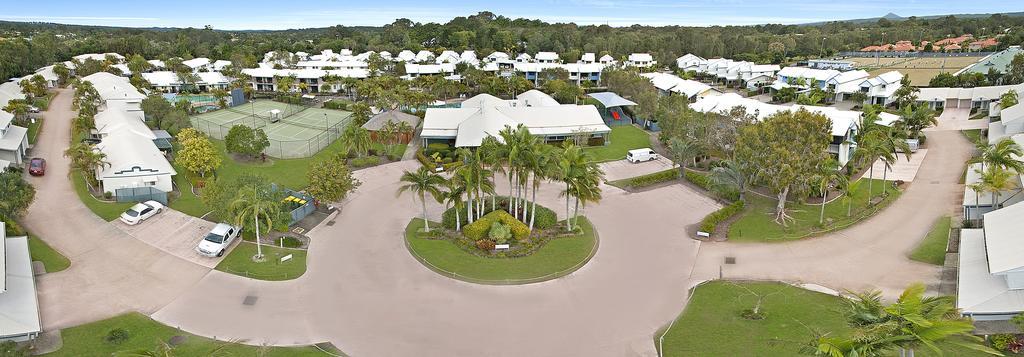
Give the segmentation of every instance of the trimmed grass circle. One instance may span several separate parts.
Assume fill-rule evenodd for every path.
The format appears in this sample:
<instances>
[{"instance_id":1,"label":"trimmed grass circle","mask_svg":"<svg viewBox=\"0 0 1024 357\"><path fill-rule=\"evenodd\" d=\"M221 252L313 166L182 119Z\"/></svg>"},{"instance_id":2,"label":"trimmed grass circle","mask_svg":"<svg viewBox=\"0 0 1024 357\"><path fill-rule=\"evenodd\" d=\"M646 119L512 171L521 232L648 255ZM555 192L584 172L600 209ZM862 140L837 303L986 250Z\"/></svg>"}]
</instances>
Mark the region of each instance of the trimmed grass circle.
<instances>
[{"instance_id":1,"label":"trimmed grass circle","mask_svg":"<svg viewBox=\"0 0 1024 357\"><path fill-rule=\"evenodd\" d=\"M583 230L581 235L553 239L529 256L514 258L493 258L477 256L466 252L449 240L441 239L421 238L417 232L423 228L423 219L413 218L405 229L405 243L411 254L426 267L438 273L455 279L473 283L492 285L515 285L535 283L554 279L570 274L585 265L596 253L599 241L598 236L592 225L586 218L581 216L578 223ZM440 227L439 223L431 222L431 227Z\"/></svg>"}]
</instances>

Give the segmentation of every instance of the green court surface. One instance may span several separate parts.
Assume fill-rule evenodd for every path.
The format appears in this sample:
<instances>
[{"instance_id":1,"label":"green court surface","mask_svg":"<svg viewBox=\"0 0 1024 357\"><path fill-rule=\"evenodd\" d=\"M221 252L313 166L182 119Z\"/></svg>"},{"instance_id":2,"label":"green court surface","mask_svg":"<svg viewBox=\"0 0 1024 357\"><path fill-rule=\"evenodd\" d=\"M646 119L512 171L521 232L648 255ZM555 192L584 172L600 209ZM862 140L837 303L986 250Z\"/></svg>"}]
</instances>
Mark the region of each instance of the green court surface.
<instances>
[{"instance_id":1,"label":"green court surface","mask_svg":"<svg viewBox=\"0 0 1024 357\"><path fill-rule=\"evenodd\" d=\"M263 129L272 143L266 151L267 155L279 158L297 158L308 157L323 149L339 137L342 130L349 120L351 112L301 106L267 100L258 100L231 108L213 111L197 115L192 117L192 126L214 139L223 140L232 126L241 125ZM272 122L272 118L280 118L276 122Z\"/></svg>"}]
</instances>

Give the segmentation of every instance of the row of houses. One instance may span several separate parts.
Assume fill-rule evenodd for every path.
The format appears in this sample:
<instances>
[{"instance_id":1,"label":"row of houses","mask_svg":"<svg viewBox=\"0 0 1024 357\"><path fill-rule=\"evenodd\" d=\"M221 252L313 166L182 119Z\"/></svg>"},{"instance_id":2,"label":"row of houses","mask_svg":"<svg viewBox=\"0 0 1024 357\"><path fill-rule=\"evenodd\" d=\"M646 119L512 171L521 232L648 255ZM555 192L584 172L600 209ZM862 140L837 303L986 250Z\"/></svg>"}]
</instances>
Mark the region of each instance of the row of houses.
<instances>
[{"instance_id":1,"label":"row of houses","mask_svg":"<svg viewBox=\"0 0 1024 357\"><path fill-rule=\"evenodd\" d=\"M90 82L96 89L102 101L101 110L95 117L95 128L91 133L92 139L98 141L94 148L104 154L108 164L97 168L95 175L101 185L102 191L116 196L133 194L134 189L147 188L155 189L165 193L173 191L173 177L176 172L161 149L169 149L165 143L169 136L166 132L150 130L146 124L144 114L140 106L141 102L146 96L130 83L126 78L105 72L97 72L81 79Z\"/></svg>"},{"instance_id":2,"label":"row of houses","mask_svg":"<svg viewBox=\"0 0 1024 357\"><path fill-rule=\"evenodd\" d=\"M740 86L750 90L757 90L772 82L780 69L779 65L767 64L758 64L746 61L737 61L723 58L707 59L691 54L687 54L676 59L677 68L685 72L694 72L715 78L715 81L731 86Z\"/></svg>"}]
</instances>

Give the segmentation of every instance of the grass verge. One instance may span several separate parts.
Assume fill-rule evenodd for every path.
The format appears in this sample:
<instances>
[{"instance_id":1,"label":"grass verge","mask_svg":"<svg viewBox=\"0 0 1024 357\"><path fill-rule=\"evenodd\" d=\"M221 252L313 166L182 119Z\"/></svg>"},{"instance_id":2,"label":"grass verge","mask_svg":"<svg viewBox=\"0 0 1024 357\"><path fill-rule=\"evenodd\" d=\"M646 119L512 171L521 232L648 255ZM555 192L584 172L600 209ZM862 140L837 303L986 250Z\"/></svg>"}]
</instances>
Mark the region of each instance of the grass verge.
<instances>
[{"instance_id":1,"label":"grass verge","mask_svg":"<svg viewBox=\"0 0 1024 357\"><path fill-rule=\"evenodd\" d=\"M800 343L812 339L812 333L808 328L842 335L850 330L841 312L846 306L842 298L806 290L779 283L757 282L734 282L714 281L699 286L695 290L686 308L664 335L662 356L799 356ZM751 320L740 317L743 310L753 308L759 296L763 296L761 310L766 318L759 320ZM661 336L660 332L654 336L656 347Z\"/></svg>"},{"instance_id":2,"label":"grass verge","mask_svg":"<svg viewBox=\"0 0 1024 357\"><path fill-rule=\"evenodd\" d=\"M530 256L516 258L491 258L475 256L464 251L448 240L419 238L417 232L423 226L422 219L413 219L405 229L405 238L409 248L415 256L425 261L441 273L447 275L458 274L453 278L480 283L515 283L518 279L526 283L553 279L568 274L582 266L590 257L597 243L597 236L591 223L584 217L580 217L579 224L585 232L579 236L553 239Z\"/></svg>"},{"instance_id":3,"label":"grass verge","mask_svg":"<svg viewBox=\"0 0 1024 357\"><path fill-rule=\"evenodd\" d=\"M61 271L67 269L71 264L69 259L51 247L44 241L36 236L29 235L28 242L31 260L42 262L47 273L52 273Z\"/></svg>"},{"instance_id":4,"label":"grass verge","mask_svg":"<svg viewBox=\"0 0 1024 357\"><path fill-rule=\"evenodd\" d=\"M982 137L982 130L980 129L972 129L968 130L962 130L963 135L967 137L972 143L975 142L979 141Z\"/></svg>"},{"instance_id":5,"label":"grass verge","mask_svg":"<svg viewBox=\"0 0 1024 357\"><path fill-rule=\"evenodd\" d=\"M936 222L928 234L919 244L910 255L910 259L921 262L937 265L942 265L944 264L949 232L951 225L951 217L941 217Z\"/></svg>"},{"instance_id":6,"label":"grass verge","mask_svg":"<svg viewBox=\"0 0 1024 357\"><path fill-rule=\"evenodd\" d=\"M746 207L737 220L729 226L728 237L729 241L751 242L780 241L798 239L826 233L852 225L880 211L899 198L902 192L891 187L887 188L888 196L876 205L868 205L869 182L862 182L854 193L851 216L847 216L848 205L840 199L825 205L825 225L819 225L819 217L821 206L796 203L787 203L787 209L794 220L784 226L775 222L774 215L777 200L754 194L748 194ZM875 179L871 187L874 192L874 197L879 197L883 181Z\"/></svg>"},{"instance_id":7,"label":"grass verge","mask_svg":"<svg viewBox=\"0 0 1024 357\"><path fill-rule=\"evenodd\" d=\"M265 256L264 262L255 262L251 259L257 252L257 245L253 243L242 241L215 267L218 270L237 275L260 280L277 281L294 279L304 274L306 270L306 250L286 249L266 245L262 245L262 251ZM281 263L281 258L289 254L293 257L289 260Z\"/></svg>"},{"instance_id":8,"label":"grass verge","mask_svg":"<svg viewBox=\"0 0 1024 357\"><path fill-rule=\"evenodd\" d=\"M161 342L168 342L172 337L183 336L185 340L173 348L173 354L177 356L206 356L215 355L238 356L261 356L274 357L297 356L322 357L328 355L312 346L298 347L269 347L253 346L214 340L190 334L159 323L142 314L133 312L107 319L61 330L64 345L57 351L44 356L110 356L118 352L133 352L139 350L152 350ZM112 329L122 329L127 331L128 337L119 343L107 342L106 337Z\"/></svg>"},{"instance_id":9,"label":"grass verge","mask_svg":"<svg viewBox=\"0 0 1024 357\"><path fill-rule=\"evenodd\" d=\"M116 219L126 210L135 203L125 202L110 202L102 201L92 196L88 189L85 181L83 177L80 173L74 172L71 176L72 184L81 202L87 206L93 213L107 221L112 221Z\"/></svg>"},{"instance_id":10,"label":"grass verge","mask_svg":"<svg viewBox=\"0 0 1024 357\"><path fill-rule=\"evenodd\" d=\"M45 117L38 117L35 121L30 123L27 129L27 133L29 144L33 144L33 145L37 142L39 133L40 133L44 123Z\"/></svg>"},{"instance_id":11,"label":"grass verge","mask_svg":"<svg viewBox=\"0 0 1024 357\"><path fill-rule=\"evenodd\" d=\"M641 129L630 125L625 126L618 126L611 128L610 141L607 145L601 146L588 147L583 149L596 161L603 162L624 159L629 150L652 147L648 133Z\"/></svg>"}]
</instances>

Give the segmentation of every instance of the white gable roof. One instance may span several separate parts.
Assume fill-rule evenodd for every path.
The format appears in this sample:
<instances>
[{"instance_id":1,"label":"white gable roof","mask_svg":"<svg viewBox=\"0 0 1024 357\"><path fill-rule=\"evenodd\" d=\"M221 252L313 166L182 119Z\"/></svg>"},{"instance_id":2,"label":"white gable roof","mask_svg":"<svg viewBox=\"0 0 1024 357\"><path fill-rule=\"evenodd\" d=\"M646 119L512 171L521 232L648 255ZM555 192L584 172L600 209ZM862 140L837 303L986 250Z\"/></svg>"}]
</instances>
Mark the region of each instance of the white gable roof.
<instances>
[{"instance_id":1,"label":"white gable roof","mask_svg":"<svg viewBox=\"0 0 1024 357\"><path fill-rule=\"evenodd\" d=\"M581 57L581 61L586 62L594 62L596 61L596 57L594 53L593 53L587 52L589 53L584 53Z\"/></svg>"},{"instance_id":2,"label":"white gable roof","mask_svg":"<svg viewBox=\"0 0 1024 357\"><path fill-rule=\"evenodd\" d=\"M99 178L109 178L145 175L173 175L177 173L149 137L139 135L134 132L122 130L114 132L102 139L100 143L96 145L96 149L106 154L106 159L111 164L98 169Z\"/></svg>"},{"instance_id":3,"label":"white gable roof","mask_svg":"<svg viewBox=\"0 0 1024 357\"><path fill-rule=\"evenodd\" d=\"M555 61L559 60L559 55L555 52L539 52L533 57L537 60L550 61Z\"/></svg>"},{"instance_id":4,"label":"white gable roof","mask_svg":"<svg viewBox=\"0 0 1024 357\"><path fill-rule=\"evenodd\" d=\"M993 274L1006 273L1024 268L1024 239L1021 239L1020 232L1024 231L1024 208L1023 204L1015 204L984 214L984 220L985 246L988 258L989 272Z\"/></svg>"},{"instance_id":5,"label":"white gable roof","mask_svg":"<svg viewBox=\"0 0 1024 357\"><path fill-rule=\"evenodd\" d=\"M105 72L98 72L82 78L92 83L103 101L116 100L140 100L146 97L134 87L127 78L118 76Z\"/></svg>"},{"instance_id":6,"label":"white gable roof","mask_svg":"<svg viewBox=\"0 0 1024 357\"><path fill-rule=\"evenodd\" d=\"M632 62L648 62L653 61L653 56L648 53L633 53L628 56L628 60Z\"/></svg>"},{"instance_id":7,"label":"white gable roof","mask_svg":"<svg viewBox=\"0 0 1024 357\"><path fill-rule=\"evenodd\" d=\"M844 136L850 128L858 125L862 112L841 110L831 107L795 105L790 106L770 104L753 99L746 98L734 93L727 93L722 95L705 97L689 106L696 111L708 113L712 112L719 113L726 113L736 107L741 107L745 109L747 114L755 116L759 121L777 113L785 111L795 111L803 109L826 116L831 122L831 135L836 136Z\"/></svg>"}]
</instances>

